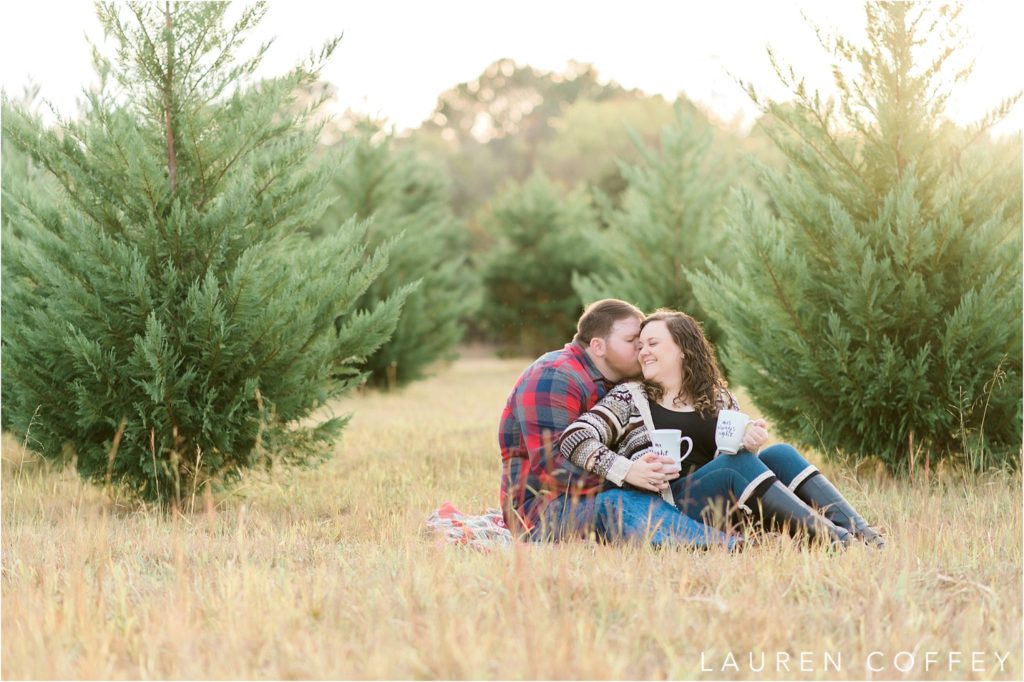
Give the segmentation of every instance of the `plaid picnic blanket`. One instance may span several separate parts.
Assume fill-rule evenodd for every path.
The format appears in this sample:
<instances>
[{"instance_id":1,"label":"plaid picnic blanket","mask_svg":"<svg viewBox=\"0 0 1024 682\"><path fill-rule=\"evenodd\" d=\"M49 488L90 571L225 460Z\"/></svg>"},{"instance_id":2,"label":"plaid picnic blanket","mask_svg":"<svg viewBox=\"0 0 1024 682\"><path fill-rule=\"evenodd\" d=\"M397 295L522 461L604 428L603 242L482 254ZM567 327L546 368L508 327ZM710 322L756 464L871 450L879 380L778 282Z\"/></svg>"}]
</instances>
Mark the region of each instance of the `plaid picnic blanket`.
<instances>
[{"instance_id":1,"label":"plaid picnic blanket","mask_svg":"<svg viewBox=\"0 0 1024 682\"><path fill-rule=\"evenodd\" d=\"M500 509L488 508L483 515L469 515L461 513L451 502L445 502L427 517L425 522L426 530L441 542L468 546L477 550L486 552L496 549L502 549L510 547L513 541L510 531L506 528Z\"/></svg>"}]
</instances>

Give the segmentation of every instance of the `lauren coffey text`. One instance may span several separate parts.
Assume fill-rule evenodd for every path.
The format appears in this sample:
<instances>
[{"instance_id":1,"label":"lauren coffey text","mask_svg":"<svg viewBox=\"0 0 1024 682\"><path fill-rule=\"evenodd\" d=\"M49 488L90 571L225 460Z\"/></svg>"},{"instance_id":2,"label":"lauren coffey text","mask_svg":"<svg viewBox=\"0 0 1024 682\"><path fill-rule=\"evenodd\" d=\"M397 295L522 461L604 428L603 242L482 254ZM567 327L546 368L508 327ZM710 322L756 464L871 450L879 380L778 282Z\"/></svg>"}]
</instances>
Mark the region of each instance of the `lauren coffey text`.
<instances>
[{"instance_id":1,"label":"lauren coffey text","mask_svg":"<svg viewBox=\"0 0 1024 682\"><path fill-rule=\"evenodd\" d=\"M888 651L877 650L852 660L839 651L823 652L804 651L792 653L784 651L749 651L737 652L729 651L722 654L702 652L700 656L700 671L712 673L749 671L751 672L781 672L804 673L830 672L899 673L908 673L913 671L976 672L1003 672L1011 652L981 651Z\"/></svg>"}]
</instances>

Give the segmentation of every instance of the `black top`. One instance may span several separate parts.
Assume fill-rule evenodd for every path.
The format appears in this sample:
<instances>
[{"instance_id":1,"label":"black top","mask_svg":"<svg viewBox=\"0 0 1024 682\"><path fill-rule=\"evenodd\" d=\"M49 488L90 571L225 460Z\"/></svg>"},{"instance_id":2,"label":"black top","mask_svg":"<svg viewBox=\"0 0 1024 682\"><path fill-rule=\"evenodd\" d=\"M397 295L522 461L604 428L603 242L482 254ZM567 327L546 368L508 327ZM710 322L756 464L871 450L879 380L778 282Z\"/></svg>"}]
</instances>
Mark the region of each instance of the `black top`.
<instances>
[{"instance_id":1,"label":"black top","mask_svg":"<svg viewBox=\"0 0 1024 682\"><path fill-rule=\"evenodd\" d=\"M717 448L715 438L717 415L710 415L704 418L698 411L681 412L668 409L651 400L651 413L654 426L658 429L679 429L683 435L692 438L693 448L689 455L683 459L683 468L682 475L685 476L713 460ZM687 447L684 442L682 449Z\"/></svg>"}]
</instances>

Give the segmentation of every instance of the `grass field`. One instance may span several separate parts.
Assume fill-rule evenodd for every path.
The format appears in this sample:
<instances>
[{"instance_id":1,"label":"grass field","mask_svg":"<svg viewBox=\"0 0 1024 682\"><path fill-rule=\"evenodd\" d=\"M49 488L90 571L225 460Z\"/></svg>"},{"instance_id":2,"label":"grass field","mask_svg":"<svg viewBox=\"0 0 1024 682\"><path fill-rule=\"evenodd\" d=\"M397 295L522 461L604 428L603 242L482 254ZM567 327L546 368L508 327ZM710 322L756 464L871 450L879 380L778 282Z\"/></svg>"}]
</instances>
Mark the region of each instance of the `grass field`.
<instances>
[{"instance_id":1,"label":"grass field","mask_svg":"<svg viewBox=\"0 0 1024 682\"><path fill-rule=\"evenodd\" d=\"M174 516L112 504L102 491L80 483L72 471L51 472L6 438L2 476L2 678L421 678L1018 679L1022 678L1022 506L1020 477L994 476L966 483L945 475L917 488L876 476L854 479L849 473L823 467L866 516L886 532L890 546L882 553L858 546L843 554L804 550L783 538L738 554L603 546L587 542L521 546L489 554L438 544L423 534L423 519L445 499L472 513L497 504L498 459L495 433L500 408L524 360L466 359L399 393L355 395L336 409L356 413L332 460L314 470L252 475L234 491L196 502L196 512Z\"/></svg>"}]
</instances>

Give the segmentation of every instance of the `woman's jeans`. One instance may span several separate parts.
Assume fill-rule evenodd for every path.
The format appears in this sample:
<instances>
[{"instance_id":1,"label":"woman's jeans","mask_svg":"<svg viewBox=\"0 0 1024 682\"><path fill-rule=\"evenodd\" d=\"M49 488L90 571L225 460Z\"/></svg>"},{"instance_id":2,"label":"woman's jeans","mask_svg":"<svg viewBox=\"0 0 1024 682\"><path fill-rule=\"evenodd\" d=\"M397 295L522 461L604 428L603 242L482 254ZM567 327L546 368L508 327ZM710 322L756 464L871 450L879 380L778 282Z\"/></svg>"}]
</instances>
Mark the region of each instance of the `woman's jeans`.
<instances>
[{"instance_id":1,"label":"woman's jeans","mask_svg":"<svg viewBox=\"0 0 1024 682\"><path fill-rule=\"evenodd\" d=\"M751 497L755 499L777 480L792 490L818 470L788 444L777 444L763 449L758 456L743 449L735 455L722 454L689 475L671 482L673 496L679 509L694 518L704 518L732 510L734 505L747 508Z\"/></svg>"}]
</instances>

